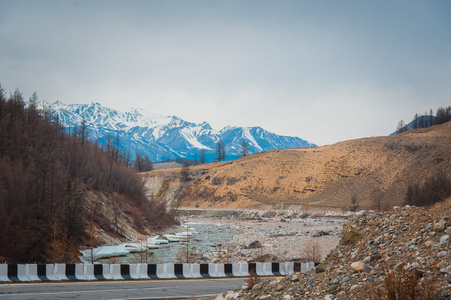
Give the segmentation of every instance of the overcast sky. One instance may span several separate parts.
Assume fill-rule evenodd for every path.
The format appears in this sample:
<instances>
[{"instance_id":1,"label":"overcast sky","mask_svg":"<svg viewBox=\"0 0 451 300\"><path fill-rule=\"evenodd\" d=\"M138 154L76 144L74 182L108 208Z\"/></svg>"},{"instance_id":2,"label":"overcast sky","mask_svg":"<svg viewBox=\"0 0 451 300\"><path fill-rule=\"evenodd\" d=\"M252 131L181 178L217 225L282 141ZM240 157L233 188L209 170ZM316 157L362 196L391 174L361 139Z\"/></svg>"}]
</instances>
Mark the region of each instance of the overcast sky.
<instances>
[{"instance_id":1,"label":"overcast sky","mask_svg":"<svg viewBox=\"0 0 451 300\"><path fill-rule=\"evenodd\" d=\"M320 145L356 138L391 134L401 118L408 123L415 114L451 104L451 0L363 1L286 1L282 0L216 1L110 1L42 1L0 0L0 83L8 94L19 88L27 100L35 90L40 99L52 102L58 100L66 104L95 102L119 110L138 108L165 115L175 115L185 120L198 123L206 121L218 130L225 126L260 126L276 134L297 136Z\"/></svg>"}]
</instances>

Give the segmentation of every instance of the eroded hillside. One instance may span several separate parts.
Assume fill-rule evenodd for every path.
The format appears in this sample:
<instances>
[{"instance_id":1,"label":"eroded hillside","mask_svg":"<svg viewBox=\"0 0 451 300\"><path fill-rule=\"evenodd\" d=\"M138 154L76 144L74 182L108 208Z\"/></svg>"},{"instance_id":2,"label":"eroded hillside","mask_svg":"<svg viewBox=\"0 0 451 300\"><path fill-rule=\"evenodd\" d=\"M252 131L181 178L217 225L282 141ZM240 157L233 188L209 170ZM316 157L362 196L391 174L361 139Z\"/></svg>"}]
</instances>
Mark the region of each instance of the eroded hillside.
<instances>
[{"instance_id":1,"label":"eroded hillside","mask_svg":"<svg viewBox=\"0 0 451 300\"><path fill-rule=\"evenodd\" d=\"M401 204L409 184L422 182L428 177L440 172L451 176L451 122L424 129L413 130L397 136L387 136L352 140L320 147L280 150L272 151L249 156L232 162L191 167L191 179L184 183L180 182L177 170L152 172L146 175L150 192L159 199L170 202L172 206L196 207L237 208L271 207L282 208L301 206L318 206L344 208L349 207L352 195L356 194L361 208L368 208L374 206L374 194L382 195L382 209Z\"/></svg>"}]
</instances>

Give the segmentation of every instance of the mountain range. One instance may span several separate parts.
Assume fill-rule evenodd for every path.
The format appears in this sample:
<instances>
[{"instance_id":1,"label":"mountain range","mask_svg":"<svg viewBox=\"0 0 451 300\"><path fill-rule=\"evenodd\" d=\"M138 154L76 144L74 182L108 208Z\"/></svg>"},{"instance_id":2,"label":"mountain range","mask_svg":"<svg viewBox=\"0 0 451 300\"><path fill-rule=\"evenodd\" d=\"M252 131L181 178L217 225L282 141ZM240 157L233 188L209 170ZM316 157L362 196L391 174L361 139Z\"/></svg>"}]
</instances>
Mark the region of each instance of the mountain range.
<instances>
[{"instance_id":1,"label":"mountain range","mask_svg":"<svg viewBox=\"0 0 451 300\"><path fill-rule=\"evenodd\" d=\"M198 124L186 121L176 116L165 116L145 111L141 109L131 109L124 112L115 110L97 103L81 104L65 104L58 101L52 103L42 103L43 107L58 116L59 120L67 131L80 129L83 119L90 139L106 145L108 135L113 138L120 136L120 148L129 153L132 158L138 153L147 156L154 162L181 158L193 160L199 157L199 153L203 148L207 162L213 161L216 156L216 144L220 139L225 143L226 160L232 160L239 157L242 143L246 142L249 148L249 154L278 149L291 148L312 147L317 146L298 137L284 136L269 132L260 127L242 127L228 126L218 131L213 129L207 122Z\"/></svg>"}]
</instances>

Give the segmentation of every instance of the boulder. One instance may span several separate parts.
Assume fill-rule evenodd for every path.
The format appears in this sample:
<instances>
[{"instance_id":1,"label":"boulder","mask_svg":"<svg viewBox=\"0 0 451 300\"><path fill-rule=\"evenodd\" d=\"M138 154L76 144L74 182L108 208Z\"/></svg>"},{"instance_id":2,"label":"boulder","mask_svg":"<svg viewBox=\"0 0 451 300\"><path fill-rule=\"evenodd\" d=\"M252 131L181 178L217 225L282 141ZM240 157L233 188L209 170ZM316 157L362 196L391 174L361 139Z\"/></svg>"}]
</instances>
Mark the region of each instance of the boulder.
<instances>
[{"instance_id":1,"label":"boulder","mask_svg":"<svg viewBox=\"0 0 451 300\"><path fill-rule=\"evenodd\" d=\"M350 267L353 270L357 272L361 272L360 271L368 273L371 271L371 268L364 263L365 262L359 261L357 262L353 262Z\"/></svg>"}]
</instances>

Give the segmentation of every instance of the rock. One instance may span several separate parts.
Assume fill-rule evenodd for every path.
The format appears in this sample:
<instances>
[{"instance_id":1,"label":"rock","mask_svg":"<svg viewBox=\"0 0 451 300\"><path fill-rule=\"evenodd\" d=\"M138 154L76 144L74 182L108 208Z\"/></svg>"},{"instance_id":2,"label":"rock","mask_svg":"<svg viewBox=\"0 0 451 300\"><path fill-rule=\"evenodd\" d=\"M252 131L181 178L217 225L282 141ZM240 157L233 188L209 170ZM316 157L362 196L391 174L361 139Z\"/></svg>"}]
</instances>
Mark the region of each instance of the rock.
<instances>
[{"instance_id":1,"label":"rock","mask_svg":"<svg viewBox=\"0 0 451 300\"><path fill-rule=\"evenodd\" d=\"M252 242L248 245L248 249L253 249L260 248L262 247L260 242L258 241L254 241Z\"/></svg>"},{"instance_id":2,"label":"rock","mask_svg":"<svg viewBox=\"0 0 451 300\"><path fill-rule=\"evenodd\" d=\"M223 293L219 295L214 299L217 300L226 300L225 296L226 297L227 296Z\"/></svg>"},{"instance_id":3,"label":"rock","mask_svg":"<svg viewBox=\"0 0 451 300\"><path fill-rule=\"evenodd\" d=\"M241 288L241 291L245 291L251 288L247 285L243 285Z\"/></svg>"},{"instance_id":4,"label":"rock","mask_svg":"<svg viewBox=\"0 0 451 300\"><path fill-rule=\"evenodd\" d=\"M338 289L339 285L335 284L333 284L329 286L328 291L329 293L334 291Z\"/></svg>"},{"instance_id":5,"label":"rock","mask_svg":"<svg viewBox=\"0 0 451 300\"><path fill-rule=\"evenodd\" d=\"M371 268L367 266L364 262L360 261L356 262L353 262L350 267L351 269L355 271L360 272L360 271L369 273L371 270Z\"/></svg>"},{"instance_id":6,"label":"rock","mask_svg":"<svg viewBox=\"0 0 451 300\"><path fill-rule=\"evenodd\" d=\"M433 241L429 240L425 242L425 246L429 248L432 244L432 242Z\"/></svg>"},{"instance_id":7,"label":"rock","mask_svg":"<svg viewBox=\"0 0 451 300\"><path fill-rule=\"evenodd\" d=\"M358 287L359 289L359 285L353 285L352 287L351 285L350 291L353 291L357 289Z\"/></svg>"},{"instance_id":8,"label":"rock","mask_svg":"<svg viewBox=\"0 0 451 300\"><path fill-rule=\"evenodd\" d=\"M440 251L437 255L438 258L445 257L447 255L447 251Z\"/></svg>"},{"instance_id":9,"label":"rock","mask_svg":"<svg viewBox=\"0 0 451 300\"><path fill-rule=\"evenodd\" d=\"M282 299L287 300L291 300L294 298L292 296L288 295L284 295Z\"/></svg>"},{"instance_id":10,"label":"rock","mask_svg":"<svg viewBox=\"0 0 451 300\"><path fill-rule=\"evenodd\" d=\"M325 269L321 266L317 266L316 268L315 266L315 271L316 273L320 273L325 272Z\"/></svg>"},{"instance_id":11,"label":"rock","mask_svg":"<svg viewBox=\"0 0 451 300\"><path fill-rule=\"evenodd\" d=\"M357 217L362 217L366 215L366 211L364 210L360 211L355 214Z\"/></svg>"},{"instance_id":12,"label":"rock","mask_svg":"<svg viewBox=\"0 0 451 300\"><path fill-rule=\"evenodd\" d=\"M446 228L445 222L441 221L437 223L434 226L434 231L439 232L444 232Z\"/></svg>"},{"instance_id":13,"label":"rock","mask_svg":"<svg viewBox=\"0 0 451 300\"><path fill-rule=\"evenodd\" d=\"M441 237L440 240L440 245L443 245L448 243L449 241L449 235L445 235Z\"/></svg>"}]
</instances>

